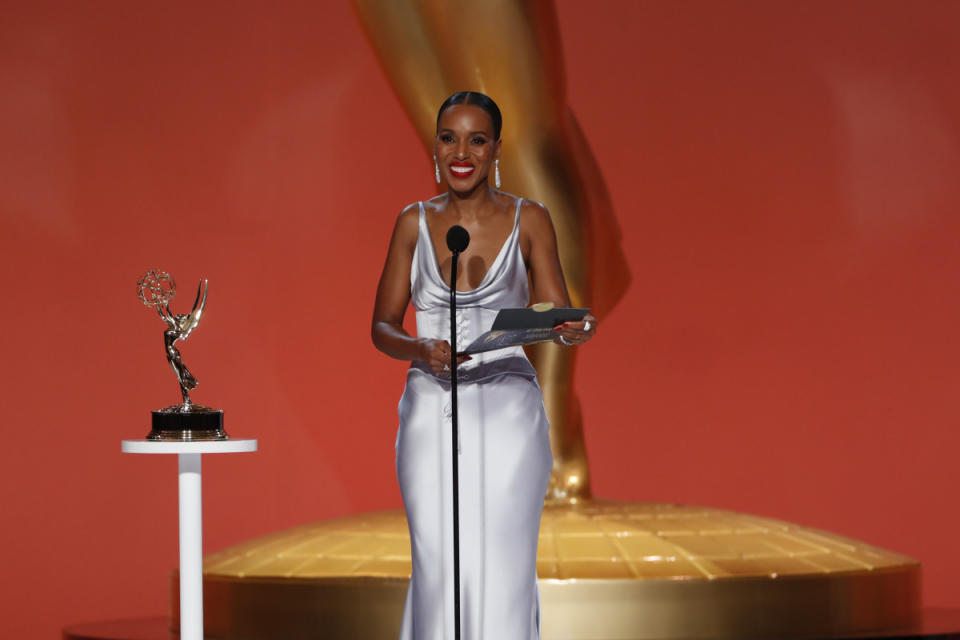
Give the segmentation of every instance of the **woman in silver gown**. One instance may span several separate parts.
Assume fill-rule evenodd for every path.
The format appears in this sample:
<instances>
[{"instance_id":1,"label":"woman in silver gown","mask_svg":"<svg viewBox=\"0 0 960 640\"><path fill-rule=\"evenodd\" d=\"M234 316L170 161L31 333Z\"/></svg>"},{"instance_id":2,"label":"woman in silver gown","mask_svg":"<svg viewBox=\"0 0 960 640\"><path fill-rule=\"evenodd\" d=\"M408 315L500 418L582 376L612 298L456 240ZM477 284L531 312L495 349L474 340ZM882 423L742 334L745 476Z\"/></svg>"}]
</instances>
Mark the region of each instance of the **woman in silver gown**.
<instances>
[{"instance_id":1,"label":"woman in silver gown","mask_svg":"<svg viewBox=\"0 0 960 640\"><path fill-rule=\"evenodd\" d=\"M470 244L461 256L457 282L457 344L463 347L490 328L498 309L528 306L532 289L534 301L569 307L553 226L545 206L494 189L488 182L491 171L498 175L501 120L499 109L486 95L464 91L451 96L439 109L435 147L437 181L446 184L446 192L432 199L408 206L398 217L378 288L371 333L376 347L391 357L412 361L400 405L396 452L397 475L410 528L412 571L402 622L400 640L453 640L453 572L449 290L451 258L444 241L449 227L459 224L470 233ZM463 640L534 640L540 638L540 614L536 561L540 517L552 463L547 422L535 371L519 346L460 359L458 367L460 522L461 631ZM596 332L596 320L590 317L558 328L556 342L570 347L587 342ZM410 336L401 325L409 303L416 309L417 337Z\"/></svg>"}]
</instances>

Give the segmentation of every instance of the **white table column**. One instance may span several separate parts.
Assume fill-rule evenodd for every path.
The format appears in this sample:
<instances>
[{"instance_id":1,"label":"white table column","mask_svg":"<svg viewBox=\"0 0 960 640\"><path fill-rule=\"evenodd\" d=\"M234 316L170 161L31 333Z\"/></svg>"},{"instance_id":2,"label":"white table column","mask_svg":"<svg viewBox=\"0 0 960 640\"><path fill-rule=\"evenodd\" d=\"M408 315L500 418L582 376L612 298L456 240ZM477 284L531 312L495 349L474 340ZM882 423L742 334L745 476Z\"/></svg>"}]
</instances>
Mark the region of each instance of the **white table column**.
<instances>
[{"instance_id":1,"label":"white table column","mask_svg":"<svg viewBox=\"0 0 960 640\"><path fill-rule=\"evenodd\" d=\"M179 478L179 542L180 564L180 604L181 640L203 640L202 539L202 500L201 453L178 454Z\"/></svg>"},{"instance_id":2,"label":"white table column","mask_svg":"<svg viewBox=\"0 0 960 640\"><path fill-rule=\"evenodd\" d=\"M180 564L180 640L203 640L202 537L202 454L245 452L256 451L258 441L251 439L245 440L199 441L188 442L176 441L122 440L122 451L126 453L151 454L177 454L179 478L179 542Z\"/></svg>"}]
</instances>

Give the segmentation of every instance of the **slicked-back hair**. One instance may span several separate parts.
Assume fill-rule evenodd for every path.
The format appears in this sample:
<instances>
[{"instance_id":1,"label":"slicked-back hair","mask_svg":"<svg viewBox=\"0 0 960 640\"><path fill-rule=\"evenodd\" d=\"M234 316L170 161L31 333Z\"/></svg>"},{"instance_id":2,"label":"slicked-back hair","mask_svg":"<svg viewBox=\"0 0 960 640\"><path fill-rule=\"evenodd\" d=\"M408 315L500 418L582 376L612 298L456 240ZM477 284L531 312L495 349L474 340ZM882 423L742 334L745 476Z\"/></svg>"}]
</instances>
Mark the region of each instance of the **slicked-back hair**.
<instances>
[{"instance_id":1,"label":"slicked-back hair","mask_svg":"<svg viewBox=\"0 0 960 640\"><path fill-rule=\"evenodd\" d=\"M500 110L496 103L488 96L482 93L473 91L460 91L453 94L444 101L439 109L437 119L437 125L439 128L439 120L446 109L454 105L467 105L476 106L484 110L490 117L492 123L495 140L499 140L502 126L502 118Z\"/></svg>"}]
</instances>

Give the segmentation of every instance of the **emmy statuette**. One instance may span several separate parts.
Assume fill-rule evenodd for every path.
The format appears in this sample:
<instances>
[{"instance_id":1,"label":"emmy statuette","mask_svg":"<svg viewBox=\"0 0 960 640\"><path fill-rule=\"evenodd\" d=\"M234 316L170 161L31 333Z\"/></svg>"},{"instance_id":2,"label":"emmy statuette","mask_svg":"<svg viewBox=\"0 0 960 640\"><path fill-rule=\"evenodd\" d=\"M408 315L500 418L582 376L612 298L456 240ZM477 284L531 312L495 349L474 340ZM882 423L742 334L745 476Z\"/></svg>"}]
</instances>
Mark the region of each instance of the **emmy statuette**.
<instances>
[{"instance_id":1,"label":"emmy statuette","mask_svg":"<svg viewBox=\"0 0 960 640\"><path fill-rule=\"evenodd\" d=\"M223 411L194 403L190 399L189 392L198 386L198 381L184 364L180 352L176 347L177 342L186 340L199 323L206 306L208 285L207 280L201 280L193 307L189 314L172 314L169 304L176 294L176 283L168 273L156 270L149 270L137 281L137 295L143 304L156 310L166 325L164 340L166 357L178 380L182 398L182 402L152 412L152 429L147 436L148 440L176 441L225 440L229 438L223 427Z\"/></svg>"}]
</instances>

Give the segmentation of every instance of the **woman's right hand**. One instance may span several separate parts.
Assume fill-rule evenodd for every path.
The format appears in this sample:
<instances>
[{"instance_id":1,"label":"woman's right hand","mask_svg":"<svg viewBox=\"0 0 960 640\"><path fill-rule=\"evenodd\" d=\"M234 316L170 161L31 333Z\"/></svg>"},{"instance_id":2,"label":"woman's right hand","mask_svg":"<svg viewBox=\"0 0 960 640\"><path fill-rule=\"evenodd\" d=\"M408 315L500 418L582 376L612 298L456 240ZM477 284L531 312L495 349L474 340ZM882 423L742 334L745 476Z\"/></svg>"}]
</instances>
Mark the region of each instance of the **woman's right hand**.
<instances>
[{"instance_id":1,"label":"woman's right hand","mask_svg":"<svg viewBox=\"0 0 960 640\"><path fill-rule=\"evenodd\" d=\"M448 341L436 339L428 339L426 338L419 341L419 359L427 364L435 374L439 375L449 373L451 361L451 347ZM458 364L470 360L471 356L460 356L458 359Z\"/></svg>"}]
</instances>

